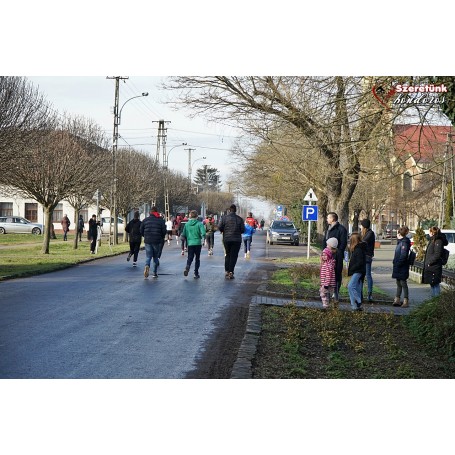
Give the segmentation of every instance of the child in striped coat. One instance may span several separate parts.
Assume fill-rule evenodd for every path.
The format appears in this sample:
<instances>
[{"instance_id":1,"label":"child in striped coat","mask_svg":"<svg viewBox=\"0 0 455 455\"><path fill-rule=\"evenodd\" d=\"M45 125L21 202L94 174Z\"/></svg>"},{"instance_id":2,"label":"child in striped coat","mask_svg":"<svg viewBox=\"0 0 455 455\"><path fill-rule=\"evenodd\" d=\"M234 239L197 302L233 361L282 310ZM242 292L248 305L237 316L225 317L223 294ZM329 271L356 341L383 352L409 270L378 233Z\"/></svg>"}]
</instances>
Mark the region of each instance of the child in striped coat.
<instances>
[{"instance_id":1,"label":"child in striped coat","mask_svg":"<svg viewBox=\"0 0 455 455\"><path fill-rule=\"evenodd\" d=\"M323 308L329 308L330 298L334 290L336 284L335 271L335 254L337 250L338 242L337 238L329 238L327 241L327 245L321 255L320 278L320 295L322 302Z\"/></svg>"}]
</instances>

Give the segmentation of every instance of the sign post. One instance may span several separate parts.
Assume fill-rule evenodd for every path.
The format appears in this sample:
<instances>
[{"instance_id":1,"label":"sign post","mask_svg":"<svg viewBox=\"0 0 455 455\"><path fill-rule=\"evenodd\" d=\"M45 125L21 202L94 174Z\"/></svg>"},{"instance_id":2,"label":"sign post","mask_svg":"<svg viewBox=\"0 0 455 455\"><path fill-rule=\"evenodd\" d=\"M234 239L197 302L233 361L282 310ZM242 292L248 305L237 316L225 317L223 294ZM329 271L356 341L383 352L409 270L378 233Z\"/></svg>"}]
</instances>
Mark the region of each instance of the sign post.
<instances>
[{"instance_id":1,"label":"sign post","mask_svg":"<svg viewBox=\"0 0 455 455\"><path fill-rule=\"evenodd\" d=\"M310 188L303 200L309 202L309 205L303 206L302 213L302 221L308 221L308 231L307 254L307 260L310 256L310 250L311 228L311 221L317 221L318 217L318 206L312 206L312 202L317 202L318 200L312 188Z\"/></svg>"}]
</instances>

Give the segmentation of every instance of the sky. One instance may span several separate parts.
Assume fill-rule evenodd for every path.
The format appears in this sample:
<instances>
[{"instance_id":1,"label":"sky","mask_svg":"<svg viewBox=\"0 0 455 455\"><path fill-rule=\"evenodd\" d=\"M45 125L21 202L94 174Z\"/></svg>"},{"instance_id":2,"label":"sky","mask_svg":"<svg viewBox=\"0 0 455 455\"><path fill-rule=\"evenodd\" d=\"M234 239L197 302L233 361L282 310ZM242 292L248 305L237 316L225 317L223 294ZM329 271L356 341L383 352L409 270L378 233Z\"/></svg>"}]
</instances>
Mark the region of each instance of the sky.
<instances>
[{"instance_id":1,"label":"sky","mask_svg":"<svg viewBox=\"0 0 455 455\"><path fill-rule=\"evenodd\" d=\"M128 79L120 80L119 97L120 120L118 148L131 146L155 157L157 150L158 120L165 120L167 131L166 147L169 168L181 172L186 178L189 173L189 160L193 179L198 169L206 164L219 170L222 184L228 182L231 175L235 175L236 164L230 152L238 136L242 134L239 130L223 124L210 122L203 117L190 118L190 111L182 109L177 110L172 108L168 101L174 97L174 93L163 90L161 86L167 77L147 76L128 76ZM58 112L90 118L104 130L112 140L114 119L113 112L115 93L115 80L102 76L26 76L44 94ZM268 218L272 207L269 203L257 199L240 196L240 203L248 205L256 216ZM160 161L162 164L162 153L160 149ZM146 92L149 96L139 96Z\"/></svg>"},{"instance_id":2,"label":"sky","mask_svg":"<svg viewBox=\"0 0 455 455\"><path fill-rule=\"evenodd\" d=\"M208 126L201 118L191 122L180 112L172 112L160 103L162 96L156 89L160 76L213 74L238 75L352 75L453 74L451 26L442 26L440 20L423 21L410 32L413 21L405 7L398 8L395 1L385 0L379 5L348 1L304 2L269 2L265 0L198 1L144 2L138 0L102 2L84 0L67 4L53 0L4 2L2 13L0 75L30 76L58 109L90 117L110 132L113 127L114 82L105 77L118 74L131 76L126 84L121 83L121 101L148 90L150 97L131 100L123 110L119 132L130 144L155 143L157 127L153 122L162 118L172 121L168 126L168 149L183 140L195 147L194 159L204 156L225 175L229 167L229 152L224 151L232 144L232 133L219 126ZM353 455L368 452L375 454L388 451L416 454L431 453L446 453L438 422L444 416L443 407L454 410L453 381L400 381L367 381L353 380L313 381L156 381L141 382L147 390L140 393L131 381L105 382L106 396L94 395L90 381L23 381L3 383L1 387L5 434L15 450L19 441L24 444L24 430L29 433L30 450L21 453L42 453L37 447L46 447L46 454L76 453L74 434L92 450L85 453L105 453L107 443L111 453L132 453L130 445L137 441L159 441L160 453L171 453L166 442L178 437L182 430L173 426L171 414L185 408L188 416L189 454L227 454L222 441L236 442L240 453L287 453L294 452L323 453L331 451ZM187 155L176 147L169 157L169 166L187 173ZM204 398L206 390L218 391L220 409L217 414ZM427 1L415 0L411 12L428 11ZM180 392L177 403L172 399L183 386L193 401L188 402ZM64 401L52 399L55 388L63 389ZM98 417L95 426L85 424L87 415ZM437 14L445 13L441 4Z\"/></svg>"}]
</instances>

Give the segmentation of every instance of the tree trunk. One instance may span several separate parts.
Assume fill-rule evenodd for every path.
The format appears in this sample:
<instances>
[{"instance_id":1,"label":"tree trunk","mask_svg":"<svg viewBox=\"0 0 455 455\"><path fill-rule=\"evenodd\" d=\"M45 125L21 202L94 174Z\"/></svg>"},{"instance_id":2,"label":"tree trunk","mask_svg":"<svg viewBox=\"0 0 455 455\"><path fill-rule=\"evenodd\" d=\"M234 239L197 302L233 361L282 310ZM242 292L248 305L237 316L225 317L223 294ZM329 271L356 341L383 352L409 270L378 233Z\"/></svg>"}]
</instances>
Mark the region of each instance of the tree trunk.
<instances>
[{"instance_id":1,"label":"tree trunk","mask_svg":"<svg viewBox=\"0 0 455 455\"><path fill-rule=\"evenodd\" d=\"M74 221L75 229L75 238L73 244L73 249L78 249L78 245L79 229L79 210L75 210L75 217Z\"/></svg>"},{"instance_id":2,"label":"tree trunk","mask_svg":"<svg viewBox=\"0 0 455 455\"><path fill-rule=\"evenodd\" d=\"M44 206L44 237L43 244L41 252L44 254L49 254L49 248L51 233L52 217L53 211L54 210L47 206Z\"/></svg>"}]
</instances>

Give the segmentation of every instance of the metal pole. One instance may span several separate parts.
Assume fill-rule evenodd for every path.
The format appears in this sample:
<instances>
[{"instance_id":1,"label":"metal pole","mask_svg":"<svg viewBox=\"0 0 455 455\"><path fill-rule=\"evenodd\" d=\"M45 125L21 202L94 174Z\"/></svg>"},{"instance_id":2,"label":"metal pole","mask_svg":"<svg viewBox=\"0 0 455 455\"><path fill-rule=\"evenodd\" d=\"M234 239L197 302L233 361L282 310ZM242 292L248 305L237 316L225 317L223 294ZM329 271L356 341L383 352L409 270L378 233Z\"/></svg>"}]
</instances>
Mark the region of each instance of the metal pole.
<instances>
[{"instance_id":1,"label":"metal pole","mask_svg":"<svg viewBox=\"0 0 455 455\"><path fill-rule=\"evenodd\" d=\"M307 253L307 259L309 259L310 255L310 248L311 230L311 222L309 219L308 224L308 236ZM311 199L309 202L310 207L312 204Z\"/></svg>"}]
</instances>

